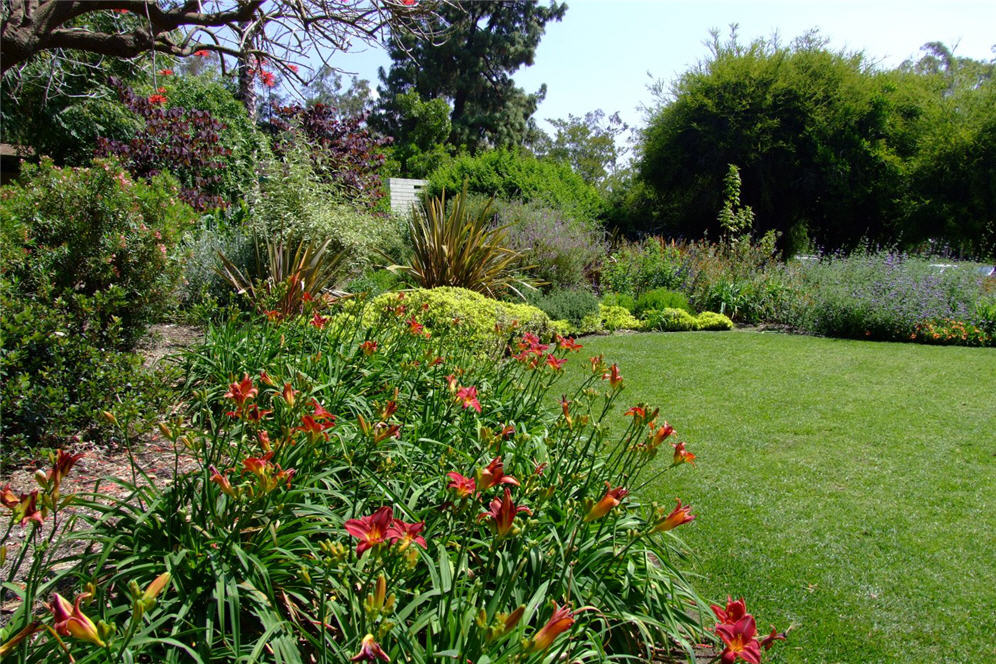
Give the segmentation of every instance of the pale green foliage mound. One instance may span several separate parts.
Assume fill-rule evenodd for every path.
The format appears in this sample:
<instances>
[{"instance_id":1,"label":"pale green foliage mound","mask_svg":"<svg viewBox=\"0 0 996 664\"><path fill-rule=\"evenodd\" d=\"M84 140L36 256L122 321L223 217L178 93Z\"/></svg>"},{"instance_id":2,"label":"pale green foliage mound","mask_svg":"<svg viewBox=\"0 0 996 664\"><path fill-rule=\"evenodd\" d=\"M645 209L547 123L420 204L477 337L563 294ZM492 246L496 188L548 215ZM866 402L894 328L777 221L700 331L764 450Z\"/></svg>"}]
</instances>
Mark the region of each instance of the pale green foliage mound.
<instances>
[{"instance_id":1,"label":"pale green foliage mound","mask_svg":"<svg viewBox=\"0 0 996 664\"><path fill-rule=\"evenodd\" d=\"M413 317L433 334L456 334L462 342L484 348L503 342L514 326L517 333L532 332L543 338L551 338L556 331L549 317L542 311L534 306L495 300L473 291L457 287L438 287L431 289L416 289L399 293L385 293L371 300L365 314L364 322L372 324L386 315L399 315L395 310L398 306L404 306L404 312L399 314L406 319ZM502 330L496 334L496 327Z\"/></svg>"}]
</instances>

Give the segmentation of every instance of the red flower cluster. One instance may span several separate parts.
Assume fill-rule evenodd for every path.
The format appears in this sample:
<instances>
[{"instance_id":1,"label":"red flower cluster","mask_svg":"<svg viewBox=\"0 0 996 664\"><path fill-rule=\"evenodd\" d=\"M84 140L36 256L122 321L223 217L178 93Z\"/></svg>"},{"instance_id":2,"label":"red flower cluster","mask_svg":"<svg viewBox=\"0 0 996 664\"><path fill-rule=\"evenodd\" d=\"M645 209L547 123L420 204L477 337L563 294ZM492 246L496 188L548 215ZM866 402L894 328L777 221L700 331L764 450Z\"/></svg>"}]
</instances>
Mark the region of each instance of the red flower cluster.
<instances>
[{"instance_id":1,"label":"red flower cluster","mask_svg":"<svg viewBox=\"0 0 996 664\"><path fill-rule=\"evenodd\" d=\"M761 648L768 650L776 640L785 640L785 633L778 633L774 627L768 636L759 641L756 637L757 631L754 617L746 612L745 602L742 598L734 601L729 596L724 610L717 605L710 605L718 621L714 631L722 640L725 647L721 655L721 664L732 664L739 659L752 664L760 664Z\"/></svg>"}]
</instances>

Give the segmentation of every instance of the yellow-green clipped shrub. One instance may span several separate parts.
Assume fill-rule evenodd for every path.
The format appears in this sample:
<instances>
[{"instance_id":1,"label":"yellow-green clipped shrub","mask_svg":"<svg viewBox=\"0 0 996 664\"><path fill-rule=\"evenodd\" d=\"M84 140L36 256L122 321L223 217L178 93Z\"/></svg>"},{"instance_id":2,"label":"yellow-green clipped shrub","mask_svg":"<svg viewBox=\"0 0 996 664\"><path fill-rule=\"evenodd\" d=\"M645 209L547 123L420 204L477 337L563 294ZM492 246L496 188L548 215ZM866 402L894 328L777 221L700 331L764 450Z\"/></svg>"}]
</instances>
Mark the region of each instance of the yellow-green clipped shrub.
<instances>
[{"instance_id":1,"label":"yellow-green clipped shrub","mask_svg":"<svg viewBox=\"0 0 996 664\"><path fill-rule=\"evenodd\" d=\"M661 310L654 310L647 312L644 322L645 328L650 329L664 331L691 331L699 329L699 324L697 318L682 309L670 308L666 308Z\"/></svg>"},{"instance_id":2,"label":"yellow-green clipped shrub","mask_svg":"<svg viewBox=\"0 0 996 664\"><path fill-rule=\"evenodd\" d=\"M584 317L579 325L572 329L572 334L578 335L589 334L605 331L612 331L623 329L638 330L643 329L644 324L630 313L626 308L619 306L599 304L599 310Z\"/></svg>"},{"instance_id":3,"label":"yellow-green clipped shrub","mask_svg":"<svg viewBox=\"0 0 996 664\"><path fill-rule=\"evenodd\" d=\"M734 329L734 323L730 318L722 314L713 312L702 312L696 317L697 329L702 330L730 330Z\"/></svg>"},{"instance_id":4,"label":"yellow-green clipped shrub","mask_svg":"<svg viewBox=\"0 0 996 664\"><path fill-rule=\"evenodd\" d=\"M412 317L432 334L456 334L462 342L489 350L497 345L503 346L515 325L515 333L532 332L543 338L552 338L555 330L549 317L541 310L530 305L513 303L495 300L470 290L456 287L439 287L431 289L416 289L399 293L385 293L371 300L365 316L365 323L373 324L384 315L401 315L406 319ZM496 334L496 326L503 330ZM403 306L403 311L396 309Z\"/></svg>"}]
</instances>

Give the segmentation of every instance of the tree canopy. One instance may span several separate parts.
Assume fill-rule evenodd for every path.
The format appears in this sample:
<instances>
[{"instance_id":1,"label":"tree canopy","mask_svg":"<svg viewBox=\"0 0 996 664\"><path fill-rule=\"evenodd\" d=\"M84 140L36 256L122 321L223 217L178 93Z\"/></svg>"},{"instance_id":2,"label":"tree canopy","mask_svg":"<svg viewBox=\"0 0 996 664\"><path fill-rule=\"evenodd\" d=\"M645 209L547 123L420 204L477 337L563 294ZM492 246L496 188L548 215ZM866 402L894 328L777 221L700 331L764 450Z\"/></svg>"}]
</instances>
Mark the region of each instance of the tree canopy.
<instances>
[{"instance_id":1,"label":"tree canopy","mask_svg":"<svg viewBox=\"0 0 996 664\"><path fill-rule=\"evenodd\" d=\"M410 34L395 34L388 47L393 63L388 72L381 71L380 97L384 100L382 113L386 131L393 134L397 124L398 111L394 106L397 95L415 91L425 102L441 97L451 105L449 145L475 153L489 147L512 147L528 142L536 129L532 116L545 94L545 86L531 95L515 85L511 75L523 65L531 65L546 23L563 17L567 5L554 2L545 7L537 2L506 2L483 0L469 3L441 6L425 23L431 32L445 32L446 42L437 43L416 39Z\"/></svg>"},{"instance_id":2,"label":"tree canopy","mask_svg":"<svg viewBox=\"0 0 996 664\"><path fill-rule=\"evenodd\" d=\"M808 34L786 46L772 39L741 44L734 33L725 43L714 32L710 57L680 77L669 89L659 85L655 91L658 103L643 134L638 169L641 182L651 196L657 229L688 236L719 233L717 213L722 207L723 180L731 163L741 170L743 202L755 211L758 231L774 229L795 240L810 239L827 249L852 245L862 240L911 243L937 236L984 251L982 237L994 218L992 168L994 112L990 64L959 61L940 45L928 45L925 58L890 71L877 68L859 53L831 52L817 33ZM944 173L957 173L958 187Z\"/></svg>"}]
</instances>

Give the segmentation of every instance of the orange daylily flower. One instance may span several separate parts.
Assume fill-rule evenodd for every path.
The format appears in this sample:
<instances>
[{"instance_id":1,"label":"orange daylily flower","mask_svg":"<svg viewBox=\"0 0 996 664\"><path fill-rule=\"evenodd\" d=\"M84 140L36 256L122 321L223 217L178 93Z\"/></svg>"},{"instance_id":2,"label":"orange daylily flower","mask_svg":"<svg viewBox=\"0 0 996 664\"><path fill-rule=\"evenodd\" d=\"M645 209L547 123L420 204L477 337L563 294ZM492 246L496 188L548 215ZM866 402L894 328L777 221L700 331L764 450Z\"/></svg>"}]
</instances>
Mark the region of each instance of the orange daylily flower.
<instances>
[{"instance_id":1,"label":"orange daylily flower","mask_svg":"<svg viewBox=\"0 0 996 664\"><path fill-rule=\"evenodd\" d=\"M503 464L500 456L494 459L483 469L478 469L477 474L477 484L479 489L483 491L499 484L511 484L516 486L520 486L519 482L513 477L509 475L505 475L503 469Z\"/></svg>"},{"instance_id":2,"label":"orange daylily flower","mask_svg":"<svg viewBox=\"0 0 996 664\"><path fill-rule=\"evenodd\" d=\"M624 497L630 492L622 486L612 489L607 481L606 484L606 492L603 497L598 503L594 504L585 517L583 521L588 522L602 518L613 508L619 505Z\"/></svg>"},{"instance_id":3,"label":"orange daylily flower","mask_svg":"<svg viewBox=\"0 0 996 664\"><path fill-rule=\"evenodd\" d=\"M685 448L686 442L680 442L676 444L671 444L674 448L673 465L678 465L682 463L690 463L694 465L694 460L696 455L689 453Z\"/></svg>"},{"instance_id":4,"label":"orange daylily flower","mask_svg":"<svg viewBox=\"0 0 996 664\"><path fill-rule=\"evenodd\" d=\"M568 605L559 606L554 601L554 610L552 616L544 626L539 630L533 638L527 649L531 652L537 652L547 649L554 641L558 635L569 629L574 624L575 619L571 610Z\"/></svg>"},{"instance_id":5,"label":"orange daylily flower","mask_svg":"<svg viewBox=\"0 0 996 664\"><path fill-rule=\"evenodd\" d=\"M673 511L654 525L652 532L662 532L670 530L680 525L694 520L695 516L690 513L691 506L682 506L680 499L677 499L677 506Z\"/></svg>"}]
</instances>

